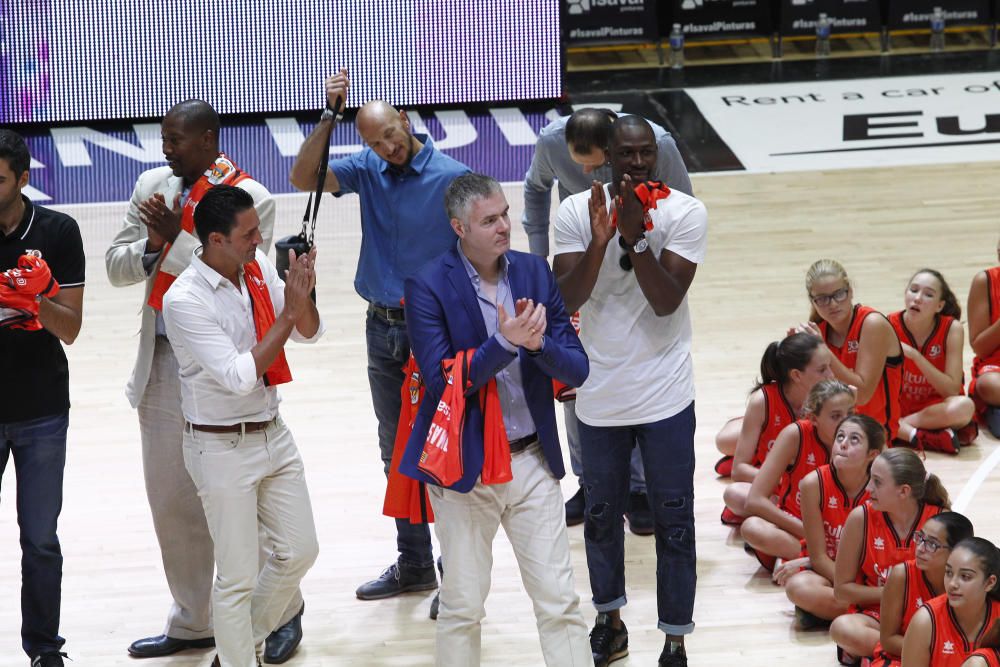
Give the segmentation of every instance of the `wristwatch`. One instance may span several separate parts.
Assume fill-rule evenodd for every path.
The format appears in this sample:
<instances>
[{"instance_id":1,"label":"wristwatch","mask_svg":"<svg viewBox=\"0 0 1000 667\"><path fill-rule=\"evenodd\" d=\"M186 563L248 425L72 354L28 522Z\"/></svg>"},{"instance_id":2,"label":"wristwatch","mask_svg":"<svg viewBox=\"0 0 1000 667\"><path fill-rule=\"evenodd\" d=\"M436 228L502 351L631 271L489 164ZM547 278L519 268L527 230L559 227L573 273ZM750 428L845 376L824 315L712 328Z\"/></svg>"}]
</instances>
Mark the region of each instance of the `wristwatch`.
<instances>
[{"instance_id":1,"label":"wristwatch","mask_svg":"<svg viewBox=\"0 0 1000 667\"><path fill-rule=\"evenodd\" d=\"M632 247L633 252L637 254L641 254L647 250L649 246L648 240L646 238L644 233L641 233Z\"/></svg>"}]
</instances>

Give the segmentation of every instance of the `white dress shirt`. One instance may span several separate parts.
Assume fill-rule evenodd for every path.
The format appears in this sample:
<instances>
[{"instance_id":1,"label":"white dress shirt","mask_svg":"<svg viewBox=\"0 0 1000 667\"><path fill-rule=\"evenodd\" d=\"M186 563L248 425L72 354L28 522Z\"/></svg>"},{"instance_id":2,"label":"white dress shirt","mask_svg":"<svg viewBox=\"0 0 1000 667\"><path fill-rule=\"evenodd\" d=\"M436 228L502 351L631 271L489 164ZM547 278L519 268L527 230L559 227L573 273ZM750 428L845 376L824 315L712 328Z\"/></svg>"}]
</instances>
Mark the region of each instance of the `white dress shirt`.
<instances>
[{"instance_id":1,"label":"white dress shirt","mask_svg":"<svg viewBox=\"0 0 1000 667\"><path fill-rule=\"evenodd\" d=\"M257 377L256 366L251 350L257 343L252 303L241 271L239 289L200 259L201 249L195 251L189 267L183 271L164 296L163 312L167 334L179 364L183 414L189 423L207 425L229 425L245 422L269 421L277 416L279 399L277 388L264 385L263 379ZM266 256L258 249L256 255L276 313L280 314L284 307L284 284ZM321 337L325 329L322 319L314 336L305 339L295 328L290 337L298 342L313 343Z\"/></svg>"}]
</instances>

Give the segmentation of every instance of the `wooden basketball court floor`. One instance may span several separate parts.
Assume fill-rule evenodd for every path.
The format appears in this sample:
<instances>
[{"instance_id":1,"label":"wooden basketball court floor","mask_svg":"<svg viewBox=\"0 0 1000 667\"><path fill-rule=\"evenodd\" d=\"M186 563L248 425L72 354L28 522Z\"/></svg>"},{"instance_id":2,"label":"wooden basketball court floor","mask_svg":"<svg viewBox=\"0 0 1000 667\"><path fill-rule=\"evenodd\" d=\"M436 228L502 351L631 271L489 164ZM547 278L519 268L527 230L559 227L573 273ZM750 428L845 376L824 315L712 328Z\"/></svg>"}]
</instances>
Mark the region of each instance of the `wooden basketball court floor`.
<instances>
[{"instance_id":1,"label":"wooden basketball court floor","mask_svg":"<svg viewBox=\"0 0 1000 667\"><path fill-rule=\"evenodd\" d=\"M709 253L691 288L698 417L696 491L698 582L694 632L688 643L690 665L755 667L780 663L837 664L826 631L796 632L792 627L792 605L743 551L738 534L718 522L724 483L714 476L714 434L729 416L740 415L765 345L808 314L803 273L816 258L833 257L844 263L855 285L856 299L885 311L900 308L904 284L915 270L926 265L943 271L964 304L973 273L996 262L1000 197L996 188L996 163L781 174L695 176L694 187L709 209ZM378 602L357 601L353 590L396 558L393 523L380 515L384 485L365 370L364 305L352 287L359 237L357 197L326 198L319 233L319 305L328 330L318 346L288 346L295 381L283 389L282 409L305 460L321 548L320 558L305 580L304 642L289 665L328 666L431 665L435 625L426 618L431 594L413 594ZM104 274L103 253L120 223L125 203L65 207L82 223L89 265L83 331L69 351L73 402L60 533L65 559L61 630L74 666L136 665L125 651L131 640L162 632L169 602L142 482L137 419L122 393L136 354L141 288L113 289ZM530 603L524 593L509 546L501 531L496 540L492 590L483 627L483 664L503 667L542 665ZM956 457L928 454L928 462L984 536L1000 541L1000 522L994 509L1000 496L1000 480L992 471L981 481L976 473L996 461L997 441L986 434ZM654 664L663 644L656 623L654 539L626 534L629 604L622 613L630 629L631 656L615 664L623 667ZM12 470L3 481L0 528L0 667L28 664L19 646L19 559ZM578 590L588 625L593 621L582 527L568 529ZM304 196L279 196L279 236L297 227ZM191 667L208 665L212 653L196 651L144 662L150 666ZM515 249L528 247L519 223L522 206L520 185L508 186ZM575 490L576 479L567 476L562 485L567 498ZM17 391L15 378L3 378L4 391Z\"/></svg>"}]
</instances>

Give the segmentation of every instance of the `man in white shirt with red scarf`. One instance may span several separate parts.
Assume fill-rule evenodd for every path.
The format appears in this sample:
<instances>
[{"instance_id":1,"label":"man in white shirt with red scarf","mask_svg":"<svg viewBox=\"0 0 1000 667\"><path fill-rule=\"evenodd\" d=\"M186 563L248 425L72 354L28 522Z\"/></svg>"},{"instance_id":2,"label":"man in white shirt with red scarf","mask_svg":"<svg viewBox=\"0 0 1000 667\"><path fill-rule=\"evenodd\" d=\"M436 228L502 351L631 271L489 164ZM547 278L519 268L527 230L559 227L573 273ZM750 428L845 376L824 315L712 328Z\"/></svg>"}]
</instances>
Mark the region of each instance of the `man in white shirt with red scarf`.
<instances>
[{"instance_id":1,"label":"man in white shirt with red scarf","mask_svg":"<svg viewBox=\"0 0 1000 667\"><path fill-rule=\"evenodd\" d=\"M315 285L315 252L291 258L285 283L257 246L263 242L252 196L240 188L220 184L205 193L194 213L194 225L202 247L163 297L163 312L167 332L180 368L182 409L185 418L184 461L200 496L214 544L217 574L212 596L217 656L214 664L224 667L254 667L266 636L275 628L318 552L315 528L301 459L291 434L278 413L277 385L292 379L282 348L288 338L311 344L323 334L323 326L309 294ZM273 550L262 570L258 565L258 529L262 527Z\"/></svg>"}]
</instances>

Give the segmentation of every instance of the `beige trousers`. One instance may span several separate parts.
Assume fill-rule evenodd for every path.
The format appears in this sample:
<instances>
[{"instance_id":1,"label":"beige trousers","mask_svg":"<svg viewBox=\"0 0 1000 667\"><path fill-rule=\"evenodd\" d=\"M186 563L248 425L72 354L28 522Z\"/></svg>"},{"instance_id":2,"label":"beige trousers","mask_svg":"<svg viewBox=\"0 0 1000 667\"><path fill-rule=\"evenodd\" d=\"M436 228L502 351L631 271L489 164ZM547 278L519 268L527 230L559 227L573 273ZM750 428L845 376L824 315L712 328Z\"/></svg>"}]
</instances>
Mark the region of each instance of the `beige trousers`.
<instances>
[{"instance_id":1,"label":"beige trousers","mask_svg":"<svg viewBox=\"0 0 1000 667\"><path fill-rule=\"evenodd\" d=\"M254 667L265 637L277 626L297 592L300 582L317 557L318 544L302 461L290 432L279 417L263 431L245 434L214 434L186 429L184 433L184 461L200 496L213 540L217 573L213 593L213 608L217 651L222 667ZM273 551L262 568L258 567L259 529L264 531Z\"/></svg>"},{"instance_id":2,"label":"beige trousers","mask_svg":"<svg viewBox=\"0 0 1000 667\"><path fill-rule=\"evenodd\" d=\"M213 543L197 491L185 466L183 451L183 420L177 362L167 338L156 336L150 378L138 407L145 485L166 579L173 601L164 632L168 636L180 639L198 639L212 636L211 598L214 568ZM302 607L302 592L298 591L277 625L283 625L292 619ZM260 566L263 567L272 550L266 539L261 539Z\"/></svg>"},{"instance_id":3,"label":"beige trousers","mask_svg":"<svg viewBox=\"0 0 1000 667\"><path fill-rule=\"evenodd\" d=\"M446 573L442 580L436 639L436 664L441 667L472 667L480 664L481 622L485 615L484 604L491 585L492 546L498 527L502 525L514 549L524 587L532 601L545 663L550 667L592 667L593 661L588 638L588 629L581 615L572 572L562 496L558 482L549 471L539 446L535 445L512 457L513 480L507 484L489 485L477 484L470 493L464 494L433 486L427 486L435 517L435 531L440 542Z\"/></svg>"}]
</instances>

